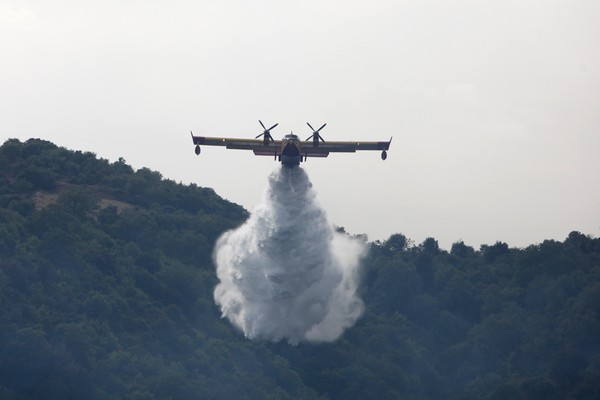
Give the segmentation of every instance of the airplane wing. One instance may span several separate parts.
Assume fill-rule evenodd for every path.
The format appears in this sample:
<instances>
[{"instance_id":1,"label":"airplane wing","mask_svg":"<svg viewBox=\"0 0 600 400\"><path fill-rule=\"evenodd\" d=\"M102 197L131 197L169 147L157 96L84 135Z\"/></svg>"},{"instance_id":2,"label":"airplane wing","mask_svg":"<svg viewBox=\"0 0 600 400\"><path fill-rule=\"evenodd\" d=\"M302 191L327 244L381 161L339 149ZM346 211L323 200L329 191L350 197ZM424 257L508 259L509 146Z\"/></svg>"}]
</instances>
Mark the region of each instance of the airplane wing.
<instances>
[{"instance_id":1,"label":"airplane wing","mask_svg":"<svg viewBox=\"0 0 600 400\"><path fill-rule=\"evenodd\" d=\"M375 150L386 151L389 149L391 142L391 138L390 141L376 142L371 142L367 141L363 142L339 141L331 141L321 142L316 145L313 143L303 143L302 150L303 155L310 157L327 157L330 152L353 152L365 150Z\"/></svg>"},{"instance_id":2,"label":"airplane wing","mask_svg":"<svg viewBox=\"0 0 600 400\"><path fill-rule=\"evenodd\" d=\"M201 152L200 145L218 146L222 146L228 149L251 150L255 155L264 156L272 156L284 163L295 165L308 157L326 157L333 152L347 152L352 153L357 151L370 150L377 150L381 151L381 157L384 161L387 157L387 151L390 147L391 141L374 142L364 141L366 142L336 141L317 142L315 139L311 142L300 142L297 136L292 134L288 135L282 140L274 140L269 136L265 139L248 139L196 136L192 135L193 142L196 147L195 151L198 156Z\"/></svg>"},{"instance_id":3,"label":"airplane wing","mask_svg":"<svg viewBox=\"0 0 600 400\"><path fill-rule=\"evenodd\" d=\"M276 155L281 146L281 140L270 141L267 143L261 139L245 139L233 138L211 137L195 136L192 134L193 143L196 145L223 146L228 149L251 150L257 155L265 155L272 156Z\"/></svg>"}]
</instances>

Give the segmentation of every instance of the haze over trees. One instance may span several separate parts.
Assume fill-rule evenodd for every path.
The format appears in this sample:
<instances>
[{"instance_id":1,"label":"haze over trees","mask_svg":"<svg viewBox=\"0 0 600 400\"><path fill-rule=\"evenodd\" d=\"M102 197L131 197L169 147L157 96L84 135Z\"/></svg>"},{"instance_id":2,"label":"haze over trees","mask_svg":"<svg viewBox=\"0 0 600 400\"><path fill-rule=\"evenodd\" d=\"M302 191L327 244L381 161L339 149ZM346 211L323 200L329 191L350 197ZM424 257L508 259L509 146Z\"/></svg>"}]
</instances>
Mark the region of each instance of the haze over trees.
<instances>
[{"instance_id":1,"label":"haze over trees","mask_svg":"<svg viewBox=\"0 0 600 400\"><path fill-rule=\"evenodd\" d=\"M365 305L365 315L335 343L315 345L248 341L220 316L212 295L217 282L211 256L214 243L221 233L241 224L249 214L239 206L223 200L210 189L164 180L160 173L143 168L135 171L122 160L112 163L88 153L67 150L35 138L24 143L10 139L0 147L0 399L195 399L199 398L280 399L600 399L600 240L572 231L562 242L549 240L517 250L499 242L476 249L460 241L453 244L450 251L441 250L433 237L417 245L400 233L369 245L370 251L363 263L360 292Z\"/></svg>"}]
</instances>

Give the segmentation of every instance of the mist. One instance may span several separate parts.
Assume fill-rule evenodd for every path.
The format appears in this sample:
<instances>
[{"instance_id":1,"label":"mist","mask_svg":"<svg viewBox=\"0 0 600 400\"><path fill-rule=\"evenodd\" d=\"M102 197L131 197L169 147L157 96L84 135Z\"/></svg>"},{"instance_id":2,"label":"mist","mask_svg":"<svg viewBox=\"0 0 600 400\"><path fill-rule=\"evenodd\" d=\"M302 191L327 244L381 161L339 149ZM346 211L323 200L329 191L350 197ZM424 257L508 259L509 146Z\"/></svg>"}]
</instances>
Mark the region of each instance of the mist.
<instances>
[{"instance_id":1,"label":"mist","mask_svg":"<svg viewBox=\"0 0 600 400\"><path fill-rule=\"evenodd\" d=\"M336 231L317 201L316 194L305 171L298 167L290 168L281 166L269 176L267 189L260 204L256 206L245 224L222 235L216 243L214 256L219 282L214 291L215 301L223 314L250 339L278 341L286 340L292 345L302 341L317 342L333 342L359 318L363 310L363 303L357 295L360 262L365 250L363 242Z\"/></svg>"}]
</instances>

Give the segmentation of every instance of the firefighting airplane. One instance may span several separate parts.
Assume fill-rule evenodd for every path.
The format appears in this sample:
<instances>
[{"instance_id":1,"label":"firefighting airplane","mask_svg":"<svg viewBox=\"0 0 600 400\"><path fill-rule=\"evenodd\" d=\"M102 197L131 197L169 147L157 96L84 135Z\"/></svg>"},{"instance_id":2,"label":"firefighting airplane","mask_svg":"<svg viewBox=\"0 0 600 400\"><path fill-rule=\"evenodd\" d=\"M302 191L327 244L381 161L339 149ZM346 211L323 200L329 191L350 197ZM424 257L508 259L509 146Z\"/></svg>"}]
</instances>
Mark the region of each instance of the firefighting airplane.
<instances>
[{"instance_id":1,"label":"firefighting airplane","mask_svg":"<svg viewBox=\"0 0 600 400\"><path fill-rule=\"evenodd\" d=\"M279 161L284 165L290 167L298 166L301 162L306 161L308 157L327 157L330 152L355 152L359 150L381 150L381 158L385 161L391 141L375 142L325 141L319 133L327 124L323 124L317 131L307 122L313 134L305 140L309 142L312 138L312 143L302 143L298 136L292 133L284 136L283 140L274 140L270 133L278 124L274 125L267 129L263 123L258 120L264 131L253 139L244 139L213 137L192 136L196 155L201 153L200 145L219 146L224 146L229 149L252 150L257 156L273 156L275 160ZM257 139L262 136L262 139Z\"/></svg>"}]
</instances>

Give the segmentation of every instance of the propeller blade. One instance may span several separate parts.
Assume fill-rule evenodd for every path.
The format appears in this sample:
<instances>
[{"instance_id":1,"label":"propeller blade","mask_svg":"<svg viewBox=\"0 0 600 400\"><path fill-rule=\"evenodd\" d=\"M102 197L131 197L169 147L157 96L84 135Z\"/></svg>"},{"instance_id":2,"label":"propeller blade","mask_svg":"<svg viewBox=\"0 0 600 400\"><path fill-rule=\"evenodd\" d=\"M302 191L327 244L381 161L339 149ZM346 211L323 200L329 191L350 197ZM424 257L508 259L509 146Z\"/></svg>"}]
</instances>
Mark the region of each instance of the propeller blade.
<instances>
[{"instance_id":1,"label":"propeller blade","mask_svg":"<svg viewBox=\"0 0 600 400\"><path fill-rule=\"evenodd\" d=\"M307 124L313 132L315 131L313 127L307 122Z\"/></svg>"},{"instance_id":2,"label":"propeller blade","mask_svg":"<svg viewBox=\"0 0 600 400\"><path fill-rule=\"evenodd\" d=\"M263 129L267 130L266 129L266 128L264 124L263 125L262 121L259 120L260 125L264 128Z\"/></svg>"},{"instance_id":3,"label":"propeller blade","mask_svg":"<svg viewBox=\"0 0 600 400\"><path fill-rule=\"evenodd\" d=\"M319 138L324 144L325 141L319 134Z\"/></svg>"},{"instance_id":4,"label":"propeller blade","mask_svg":"<svg viewBox=\"0 0 600 400\"><path fill-rule=\"evenodd\" d=\"M318 132L324 128L327 124L326 123L322 125L317 131Z\"/></svg>"},{"instance_id":5,"label":"propeller blade","mask_svg":"<svg viewBox=\"0 0 600 400\"><path fill-rule=\"evenodd\" d=\"M305 140L308 141L314 137L314 134L312 135Z\"/></svg>"},{"instance_id":6,"label":"propeller blade","mask_svg":"<svg viewBox=\"0 0 600 400\"><path fill-rule=\"evenodd\" d=\"M262 133L260 134L255 137L256 139L263 135L265 133Z\"/></svg>"},{"instance_id":7,"label":"propeller blade","mask_svg":"<svg viewBox=\"0 0 600 400\"><path fill-rule=\"evenodd\" d=\"M276 127L277 125L278 127L278 123L275 124L266 131L269 131Z\"/></svg>"}]
</instances>

